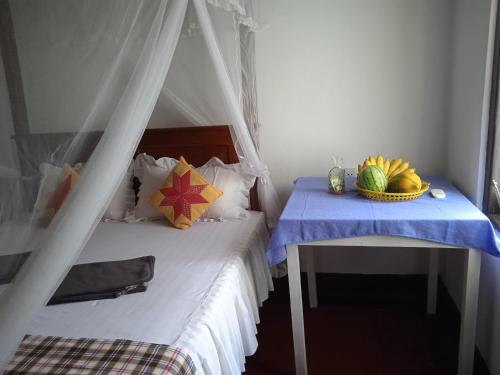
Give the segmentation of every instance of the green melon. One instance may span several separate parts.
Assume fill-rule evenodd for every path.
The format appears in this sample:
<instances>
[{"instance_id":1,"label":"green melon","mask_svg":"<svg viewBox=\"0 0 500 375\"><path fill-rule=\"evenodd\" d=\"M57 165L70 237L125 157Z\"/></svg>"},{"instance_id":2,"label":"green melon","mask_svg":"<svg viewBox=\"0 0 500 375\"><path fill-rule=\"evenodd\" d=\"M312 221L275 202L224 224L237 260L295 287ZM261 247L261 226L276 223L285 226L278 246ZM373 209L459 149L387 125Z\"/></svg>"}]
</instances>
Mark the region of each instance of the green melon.
<instances>
[{"instance_id":1,"label":"green melon","mask_svg":"<svg viewBox=\"0 0 500 375\"><path fill-rule=\"evenodd\" d=\"M380 167L376 166L367 166L358 174L357 181L358 186L361 188L373 191L382 192L386 190L388 182L384 172Z\"/></svg>"}]
</instances>

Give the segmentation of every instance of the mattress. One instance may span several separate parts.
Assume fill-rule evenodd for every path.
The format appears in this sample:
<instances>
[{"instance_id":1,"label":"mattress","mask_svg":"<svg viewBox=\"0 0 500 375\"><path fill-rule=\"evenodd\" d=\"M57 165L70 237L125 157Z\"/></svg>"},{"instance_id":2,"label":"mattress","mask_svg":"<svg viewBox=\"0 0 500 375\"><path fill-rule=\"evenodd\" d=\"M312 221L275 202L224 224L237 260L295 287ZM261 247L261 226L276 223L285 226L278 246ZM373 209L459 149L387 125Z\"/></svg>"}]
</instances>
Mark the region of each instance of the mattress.
<instances>
[{"instance_id":1,"label":"mattress","mask_svg":"<svg viewBox=\"0 0 500 375\"><path fill-rule=\"evenodd\" d=\"M262 213L252 211L248 219L222 222L197 222L189 230L181 230L170 227L165 222L117 223L100 223L81 255L77 263L126 259L146 255L156 256L155 276L145 293L126 295L116 299L57 305L44 307L33 320L27 333L33 335L56 336L77 338L122 339L177 346L186 351L192 358L200 374L235 374L244 370L245 357L254 353L257 347L255 335L258 321L258 307L267 297L272 283L265 255L268 234Z\"/></svg>"}]
</instances>

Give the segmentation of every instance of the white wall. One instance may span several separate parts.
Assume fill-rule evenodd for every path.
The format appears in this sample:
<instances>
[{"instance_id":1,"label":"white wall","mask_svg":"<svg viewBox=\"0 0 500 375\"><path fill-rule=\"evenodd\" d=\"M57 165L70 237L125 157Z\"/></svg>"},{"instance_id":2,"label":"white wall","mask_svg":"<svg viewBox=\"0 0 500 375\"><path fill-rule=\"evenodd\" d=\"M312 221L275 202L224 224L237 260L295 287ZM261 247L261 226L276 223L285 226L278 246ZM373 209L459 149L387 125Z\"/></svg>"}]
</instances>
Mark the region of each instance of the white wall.
<instances>
[{"instance_id":1,"label":"white wall","mask_svg":"<svg viewBox=\"0 0 500 375\"><path fill-rule=\"evenodd\" d=\"M343 156L346 166L355 166L370 154L382 153L394 157L400 155L412 161L420 174L443 174L446 167L446 125L448 121L449 77L452 5L451 0L379 0L375 1L329 0L300 1L296 0L262 1L263 11L270 28L257 34L256 44L259 111L263 127L262 132L263 152L282 200L286 201L292 187L292 181L298 176L326 176L331 166L330 155ZM362 272L403 273L424 272L426 254L421 252L375 251L365 248L354 253L349 250L335 256L330 250L320 254L319 270L337 272Z\"/></svg>"},{"instance_id":2,"label":"white wall","mask_svg":"<svg viewBox=\"0 0 500 375\"><path fill-rule=\"evenodd\" d=\"M448 174L454 183L475 203L480 206L482 201L484 153L488 118L490 65L491 61L494 7L497 0L457 0L455 5L454 24L453 60L450 114ZM482 258L478 319L478 332L477 343L487 363L492 374L500 374L500 358L498 354L500 347L500 259L484 254ZM460 307L463 263L463 256L450 252L446 257L442 276L457 305Z\"/></svg>"},{"instance_id":3,"label":"white wall","mask_svg":"<svg viewBox=\"0 0 500 375\"><path fill-rule=\"evenodd\" d=\"M487 131L489 96L489 90L487 66L491 0L456 0L454 10L452 65L450 116L450 122L448 136L449 147L448 174L454 184L467 194L474 203L481 205L484 174L484 169L477 167L483 163L484 153L483 145Z\"/></svg>"},{"instance_id":4,"label":"white wall","mask_svg":"<svg viewBox=\"0 0 500 375\"><path fill-rule=\"evenodd\" d=\"M472 1L468 0L457 0L455 4L453 34L452 66L450 113L450 122L448 134L448 146L449 152L447 174L451 181L469 197L476 205L480 206L482 198L482 181L484 177L481 167L484 153L483 147L488 118L487 107L484 103L488 104L489 92L485 84L487 80L487 65L490 6L491 0ZM444 270L444 279L456 303L460 306L461 292L461 279L457 279L463 266L463 256L451 254L446 259L446 266Z\"/></svg>"}]
</instances>

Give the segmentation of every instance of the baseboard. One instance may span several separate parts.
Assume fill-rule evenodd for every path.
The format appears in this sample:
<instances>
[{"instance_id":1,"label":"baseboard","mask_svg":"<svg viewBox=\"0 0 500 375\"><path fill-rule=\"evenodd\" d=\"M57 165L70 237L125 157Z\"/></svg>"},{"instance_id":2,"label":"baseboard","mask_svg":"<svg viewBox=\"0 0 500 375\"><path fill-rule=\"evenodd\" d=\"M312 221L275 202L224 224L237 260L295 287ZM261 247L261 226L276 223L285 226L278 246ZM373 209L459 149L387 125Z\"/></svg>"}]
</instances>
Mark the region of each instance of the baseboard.
<instances>
[{"instance_id":1,"label":"baseboard","mask_svg":"<svg viewBox=\"0 0 500 375\"><path fill-rule=\"evenodd\" d=\"M387 309L406 309L417 312L422 315L431 340L433 359L442 374L456 374L456 369L460 324L460 313L443 282L439 279L438 288L437 314L433 316L426 315L426 297L427 275L378 275L317 273L318 304L323 305L375 306ZM279 279L275 279L275 292L272 297L270 303L289 303L288 284L288 279L286 277ZM474 375L491 375L489 370L479 350L476 347ZM302 273L302 289L305 309L308 305L307 274Z\"/></svg>"}]
</instances>

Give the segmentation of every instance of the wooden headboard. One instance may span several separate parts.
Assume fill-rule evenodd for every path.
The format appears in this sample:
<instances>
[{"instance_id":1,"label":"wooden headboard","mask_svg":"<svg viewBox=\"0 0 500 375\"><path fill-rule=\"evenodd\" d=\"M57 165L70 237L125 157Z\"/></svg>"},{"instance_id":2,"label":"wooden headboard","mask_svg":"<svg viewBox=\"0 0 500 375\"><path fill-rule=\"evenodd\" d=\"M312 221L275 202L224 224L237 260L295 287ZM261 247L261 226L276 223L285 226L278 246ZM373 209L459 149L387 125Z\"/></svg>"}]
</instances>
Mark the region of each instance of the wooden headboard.
<instances>
[{"instance_id":1,"label":"wooden headboard","mask_svg":"<svg viewBox=\"0 0 500 375\"><path fill-rule=\"evenodd\" d=\"M198 167L204 164L211 158L215 156L227 164L239 163L239 161L230 132L229 126L225 125L218 126L205 126L174 128L146 129L142 138L136 151L136 155L140 153L146 153L156 158L165 156L178 159L181 155L191 164ZM257 187L255 186L251 189L250 196L250 206L252 210L260 210L257 193Z\"/></svg>"},{"instance_id":2,"label":"wooden headboard","mask_svg":"<svg viewBox=\"0 0 500 375\"><path fill-rule=\"evenodd\" d=\"M188 162L196 167L201 166L213 156L217 157L227 164L238 163L239 161L232 139L229 126L223 125L219 126L205 126L174 128L146 129L136 151L135 155L146 152L156 158L166 156L178 159L180 156L184 156ZM73 133L52 133L50 134L26 134L14 137L23 161L23 172L27 175L35 173L38 169L37 160L47 160L48 155L58 146L65 141L70 141L73 136ZM85 134L81 155L74 155L74 162L85 162L103 133L98 131ZM250 206L252 210L260 210L256 186L250 191ZM28 159L30 155L34 155L33 160Z\"/></svg>"},{"instance_id":3,"label":"wooden headboard","mask_svg":"<svg viewBox=\"0 0 500 375\"><path fill-rule=\"evenodd\" d=\"M239 161L231 136L230 131L228 126L201 126L197 127L170 128L152 129L146 129L142 138L136 151L136 155L140 153L146 153L156 158L164 156L172 157L177 159L182 155L191 164L198 167L206 163L211 157L215 156L222 160L226 164L238 163Z\"/></svg>"}]
</instances>

